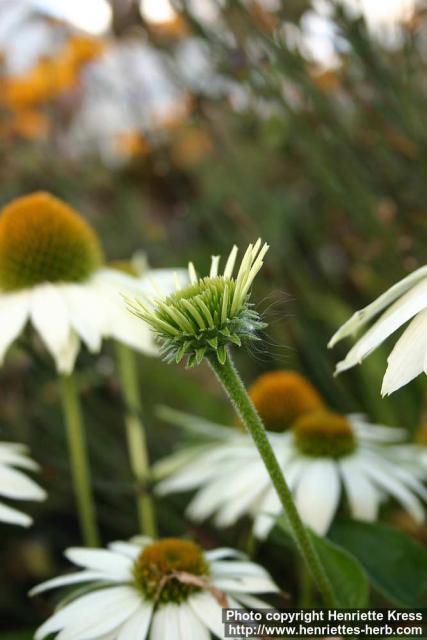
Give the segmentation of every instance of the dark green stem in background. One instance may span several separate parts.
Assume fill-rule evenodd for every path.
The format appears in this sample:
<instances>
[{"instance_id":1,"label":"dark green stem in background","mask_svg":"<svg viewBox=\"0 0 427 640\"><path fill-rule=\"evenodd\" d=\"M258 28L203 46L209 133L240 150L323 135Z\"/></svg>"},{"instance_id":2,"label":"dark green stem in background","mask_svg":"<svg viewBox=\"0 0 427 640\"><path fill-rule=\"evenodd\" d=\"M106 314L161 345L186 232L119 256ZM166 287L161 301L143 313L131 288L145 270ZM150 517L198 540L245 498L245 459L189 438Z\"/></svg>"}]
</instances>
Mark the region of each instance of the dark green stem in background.
<instances>
[{"instance_id":1,"label":"dark green stem in background","mask_svg":"<svg viewBox=\"0 0 427 640\"><path fill-rule=\"evenodd\" d=\"M81 530L85 545L89 547L97 547L100 543L91 484L90 471L84 427L80 403L73 374L60 376L63 411L66 424L68 444L74 492L76 497Z\"/></svg>"},{"instance_id":2,"label":"dark green stem in background","mask_svg":"<svg viewBox=\"0 0 427 640\"><path fill-rule=\"evenodd\" d=\"M127 412L125 418L128 452L131 469L138 486L138 491L136 500L137 506L139 525L141 533L150 537L156 537L156 525L154 509L151 497L147 492L147 484L150 474L149 458L144 427L140 416L142 409L139 390L136 354L128 347L121 343L117 343L117 352L122 391L126 405Z\"/></svg>"},{"instance_id":3,"label":"dark green stem in background","mask_svg":"<svg viewBox=\"0 0 427 640\"><path fill-rule=\"evenodd\" d=\"M207 358L211 366L250 434L264 463L279 497L288 521L292 535L305 562L323 598L325 605L331 607L336 606L336 600L332 586L312 542L311 538L300 517L293 500L292 495L281 469L269 440L264 426L242 382L229 353L225 362L222 366L218 361L215 354Z\"/></svg>"}]
</instances>

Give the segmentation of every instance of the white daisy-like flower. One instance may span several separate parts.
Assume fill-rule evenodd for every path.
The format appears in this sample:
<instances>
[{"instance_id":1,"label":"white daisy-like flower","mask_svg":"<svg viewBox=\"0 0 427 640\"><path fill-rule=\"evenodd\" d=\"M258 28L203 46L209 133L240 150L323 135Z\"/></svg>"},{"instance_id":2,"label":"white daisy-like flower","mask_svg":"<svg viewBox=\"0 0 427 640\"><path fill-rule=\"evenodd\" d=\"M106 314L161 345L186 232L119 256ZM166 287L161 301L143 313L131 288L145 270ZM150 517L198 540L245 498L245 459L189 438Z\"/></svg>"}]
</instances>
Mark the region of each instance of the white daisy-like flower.
<instances>
[{"instance_id":1,"label":"white daisy-like flower","mask_svg":"<svg viewBox=\"0 0 427 640\"><path fill-rule=\"evenodd\" d=\"M265 569L249 560L239 552L225 548L205 551L193 542L172 538L153 541L148 538L140 538L127 542L114 542L106 549L70 548L65 553L66 557L83 570L47 581L31 591L32 596L53 588L78 584L85 585L83 596L81 589L51 616L36 632L34 640L42 640L53 633L60 640L145 640L148 636L152 640L209 640L212 633L215 637L224 638L224 626L222 622L222 607L264 607L269 606L252 594L278 592L277 587Z\"/></svg>"},{"instance_id":2,"label":"white daisy-like flower","mask_svg":"<svg viewBox=\"0 0 427 640\"><path fill-rule=\"evenodd\" d=\"M29 501L43 501L46 497L46 492L24 473L21 469L33 471L38 470L38 465L27 456L27 448L23 445L15 443L3 442L0 445L0 495L7 499ZM0 502L0 521L5 523L14 524L26 527L32 525L32 518L26 514L9 506L3 502Z\"/></svg>"},{"instance_id":3,"label":"white daisy-like flower","mask_svg":"<svg viewBox=\"0 0 427 640\"><path fill-rule=\"evenodd\" d=\"M157 353L150 330L127 311L123 296L134 296L153 291L152 280L156 280L165 294L175 289L177 279L184 283L183 271L176 273L172 270L147 271L143 276L138 278L115 269L102 267L102 251L97 237L88 224L68 205L47 193L39 192L17 199L4 208L0 216L0 365L8 349L30 322L54 359L58 371L65 374L72 372L82 341L91 352L99 352L103 338L113 338L143 352L153 355Z\"/></svg>"},{"instance_id":4,"label":"white daisy-like flower","mask_svg":"<svg viewBox=\"0 0 427 640\"><path fill-rule=\"evenodd\" d=\"M332 337L328 346L332 347L340 340L355 333L381 312L384 312L358 341L349 352L343 361L339 362L336 369L337 374L360 363L394 332L409 321L411 321L396 343L388 358L388 364L382 386L382 395L389 395L412 380L423 372L427 372L427 265L418 269L394 285L369 305L355 313Z\"/></svg>"},{"instance_id":5,"label":"white daisy-like flower","mask_svg":"<svg viewBox=\"0 0 427 640\"><path fill-rule=\"evenodd\" d=\"M291 489L300 515L307 525L321 535L326 534L345 495L352 518L375 522L381 504L388 498L394 498L418 521L424 520L424 508L420 499L427 500L427 491L422 481L427 476L420 469L394 463L400 447L395 443L403 440L405 430L370 424L362 415L343 416L323 410L301 415L289 430L279 433L269 432L269 437L279 463ZM241 516L248 514L254 518L254 534L265 539L282 511L282 507L265 468L257 453L249 436L236 430L174 412L176 421L210 438L209 444L190 447L158 462L154 469L154 475L159 480L156 490L160 495L197 490L187 509L187 516L197 522L214 516L215 525L222 527L233 525Z\"/></svg>"}]
</instances>

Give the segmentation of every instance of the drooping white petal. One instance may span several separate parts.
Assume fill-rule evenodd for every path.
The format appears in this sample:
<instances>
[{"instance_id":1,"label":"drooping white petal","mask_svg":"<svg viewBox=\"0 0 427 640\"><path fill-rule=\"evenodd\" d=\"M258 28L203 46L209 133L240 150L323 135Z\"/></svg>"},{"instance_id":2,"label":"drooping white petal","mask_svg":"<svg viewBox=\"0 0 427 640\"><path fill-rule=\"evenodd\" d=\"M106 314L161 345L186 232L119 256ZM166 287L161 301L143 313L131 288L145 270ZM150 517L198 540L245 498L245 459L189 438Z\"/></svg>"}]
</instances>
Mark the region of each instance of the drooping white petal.
<instances>
[{"instance_id":1,"label":"drooping white petal","mask_svg":"<svg viewBox=\"0 0 427 640\"><path fill-rule=\"evenodd\" d=\"M188 603L195 614L210 630L213 634L223 640L225 640L224 635L224 625L222 622L222 608L212 595L207 592L203 592L194 595L189 598ZM164 640L159 638L154 638L150 640Z\"/></svg>"},{"instance_id":2,"label":"drooping white petal","mask_svg":"<svg viewBox=\"0 0 427 640\"><path fill-rule=\"evenodd\" d=\"M80 341L76 333L71 329L68 341L65 344L63 349L58 352L56 363L57 368L59 373L67 375L73 372L76 359L80 350Z\"/></svg>"},{"instance_id":3,"label":"drooping white petal","mask_svg":"<svg viewBox=\"0 0 427 640\"><path fill-rule=\"evenodd\" d=\"M210 634L207 627L203 621L197 616L189 605L185 603L181 603L178 609L178 621L180 633L183 640L210 640Z\"/></svg>"},{"instance_id":4,"label":"drooping white petal","mask_svg":"<svg viewBox=\"0 0 427 640\"><path fill-rule=\"evenodd\" d=\"M132 616L141 604L141 597L133 588L126 586L120 586L98 590L78 598L55 613L36 631L35 640L40 640L61 629L65 629L67 640L83 638L97 638L115 629Z\"/></svg>"},{"instance_id":5,"label":"drooping white petal","mask_svg":"<svg viewBox=\"0 0 427 640\"><path fill-rule=\"evenodd\" d=\"M338 505L340 496L340 484L336 462L326 458L314 460L306 466L298 484L295 497L298 510L303 520L319 534L324 535L328 530Z\"/></svg>"},{"instance_id":6,"label":"drooping white petal","mask_svg":"<svg viewBox=\"0 0 427 640\"><path fill-rule=\"evenodd\" d=\"M132 543L128 542L118 541L113 542L108 545L109 549L117 553L125 556L131 559L131 560L135 560L141 552L145 545L153 541L147 537L145 543Z\"/></svg>"},{"instance_id":7,"label":"drooping white petal","mask_svg":"<svg viewBox=\"0 0 427 640\"><path fill-rule=\"evenodd\" d=\"M254 535L261 540L265 539L268 535L273 527L277 518L282 511L282 506L276 491L272 486L268 491L263 499L254 511L255 520L254 525Z\"/></svg>"},{"instance_id":8,"label":"drooping white petal","mask_svg":"<svg viewBox=\"0 0 427 640\"><path fill-rule=\"evenodd\" d=\"M234 477L230 477L227 500L218 512L215 521L218 526L225 527L232 525L245 513L250 510L251 506L269 485L269 477L263 464L256 462L234 474Z\"/></svg>"},{"instance_id":9,"label":"drooping white petal","mask_svg":"<svg viewBox=\"0 0 427 640\"><path fill-rule=\"evenodd\" d=\"M147 636L151 621L153 611L153 607L152 603L146 602L141 602L140 606L134 614L124 623L117 636L117 640L144 640Z\"/></svg>"},{"instance_id":10,"label":"drooping white petal","mask_svg":"<svg viewBox=\"0 0 427 640\"><path fill-rule=\"evenodd\" d=\"M157 348L155 345L153 333L145 322L143 322L130 312L125 301L125 297L131 297L129 290L123 285L123 289L118 288L116 281L110 282L108 278L98 276L91 284L99 300L105 320L103 329L105 338L111 338L123 343L139 351L152 355L157 354Z\"/></svg>"},{"instance_id":11,"label":"drooping white petal","mask_svg":"<svg viewBox=\"0 0 427 640\"><path fill-rule=\"evenodd\" d=\"M333 347L337 342L346 337L355 333L372 318L396 300L408 290L427 276L427 266L423 266L394 285L381 295L374 301L364 308L356 312L334 335L327 346Z\"/></svg>"},{"instance_id":12,"label":"drooping white petal","mask_svg":"<svg viewBox=\"0 0 427 640\"><path fill-rule=\"evenodd\" d=\"M226 558L234 558L247 557L243 553L237 550L230 548L217 548L217 549L206 551L204 555L209 562L220 560Z\"/></svg>"},{"instance_id":13,"label":"drooping white petal","mask_svg":"<svg viewBox=\"0 0 427 640\"><path fill-rule=\"evenodd\" d=\"M86 285L75 285L64 285L62 290L68 309L71 326L80 337L87 347L92 352L98 352L101 347L102 338L104 331L106 320L103 314L103 307L93 288Z\"/></svg>"},{"instance_id":14,"label":"drooping white petal","mask_svg":"<svg viewBox=\"0 0 427 640\"><path fill-rule=\"evenodd\" d=\"M24 454L5 446L5 443L0 443L0 465L5 464L24 469L33 470L39 470L39 465L34 461Z\"/></svg>"},{"instance_id":15,"label":"drooping white petal","mask_svg":"<svg viewBox=\"0 0 427 640\"><path fill-rule=\"evenodd\" d=\"M376 487L359 466L357 460L357 456L350 456L342 459L339 464L345 490L349 503L351 513L354 518L372 522L376 520L381 497Z\"/></svg>"},{"instance_id":16,"label":"drooping white petal","mask_svg":"<svg viewBox=\"0 0 427 640\"><path fill-rule=\"evenodd\" d=\"M65 350L70 339L71 331L69 315L67 307L64 299L60 292L60 288L50 284L45 284L37 287L33 290L31 298L31 307L30 314L32 323L56 362L57 368L61 368L60 358Z\"/></svg>"},{"instance_id":17,"label":"drooping white petal","mask_svg":"<svg viewBox=\"0 0 427 640\"><path fill-rule=\"evenodd\" d=\"M29 527L33 522L32 518L25 514L4 504L0 502L0 522L3 522L11 524L15 524L20 526Z\"/></svg>"},{"instance_id":18,"label":"drooping white petal","mask_svg":"<svg viewBox=\"0 0 427 640\"><path fill-rule=\"evenodd\" d=\"M179 605L173 604L166 604L158 608L158 609L154 614L151 627L150 640L165 640L168 638L174 638L174 640L185 640L185 636L182 635L179 625Z\"/></svg>"},{"instance_id":19,"label":"drooping white petal","mask_svg":"<svg viewBox=\"0 0 427 640\"><path fill-rule=\"evenodd\" d=\"M103 573L114 576L117 579L129 580L132 564L132 560L124 555L103 549L75 548L68 548L64 554L70 561L79 566L89 569L103 572Z\"/></svg>"},{"instance_id":20,"label":"drooping white petal","mask_svg":"<svg viewBox=\"0 0 427 640\"><path fill-rule=\"evenodd\" d=\"M427 351L427 311L423 311L416 316L411 322L397 342L388 358L388 366L383 380L382 391L382 395L389 395L412 380L424 371L427 371L427 365L426 361Z\"/></svg>"},{"instance_id":21,"label":"drooping white petal","mask_svg":"<svg viewBox=\"0 0 427 640\"><path fill-rule=\"evenodd\" d=\"M15 499L32 500L43 500L46 496L46 492L33 481L21 472L11 468L1 465L0 466L0 495Z\"/></svg>"},{"instance_id":22,"label":"drooping white petal","mask_svg":"<svg viewBox=\"0 0 427 640\"><path fill-rule=\"evenodd\" d=\"M51 589L68 585L101 580L105 580L105 574L101 572L83 570L75 573L68 574L51 579L44 582L31 589L29 593L30 596L34 596Z\"/></svg>"},{"instance_id":23,"label":"drooping white petal","mask_svg":"<svg viewBox=\"0 0 427 640\"><path fill-rule=\"evenodd\" d=\"M0 300L0 364L2 364L7 350L12 343L22 331L28 319L30 306L30 300L31 294L26 290L21 292L8 294L2 294Z\"/></svg>"},{"instance_id":24,"label":"drooping white petal","mask_svg":"<svg viewBox=\"0 0 427 640\"><path fill-rule=\"evenodd\" d=\"M390 472L390 469L384 469L379 458L376 464L372 464L373 460L369 459L360 459L359 463L364 469L366 474L383 489L400 503L417 522L422 522L425 516L423 506L417 497L398 479Z\"/></svg>"},{"instance_id":25,"label":"drooping white petal","mask_svg":"<svg viewBox=\"0 0 427 640\"><path fill-rule=\"evenodd\" d=\"M392 305L356 343L349 352L344 360L337 365L337 373L345 370L361 362L365 357L371 353L390 335L409 320L427 307L427 280L423 280L404 295Z\"/></svg>"},{"instance_id":26,"label":"drooping white petal","mask_svg":"<svg viewBox=\"0 0 427 640\"><path fill-rule=\"evenodd\" d=\"M276 592L277 588L276 586L269 576L261 577L263 576L240 576L238 577L228 577L214 578L213 582L215 586L226 593L233 592L237 593L241 592L246 593L257 593Z\"/></svg>"}]
</instances>

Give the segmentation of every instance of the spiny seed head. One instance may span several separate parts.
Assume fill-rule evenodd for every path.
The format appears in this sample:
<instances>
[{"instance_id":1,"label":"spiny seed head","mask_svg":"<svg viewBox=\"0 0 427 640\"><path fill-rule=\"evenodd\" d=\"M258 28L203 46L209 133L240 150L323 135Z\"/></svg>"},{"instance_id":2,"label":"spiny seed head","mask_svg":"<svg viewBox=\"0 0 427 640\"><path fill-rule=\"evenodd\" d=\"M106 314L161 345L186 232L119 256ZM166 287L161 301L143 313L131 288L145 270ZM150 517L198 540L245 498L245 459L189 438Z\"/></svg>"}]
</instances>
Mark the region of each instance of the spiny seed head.
<instances>
[{"instance_id":1,"label":"spiny seed head","mask_svg":"<svg viewBox=\"0 0 427 640\"><path fill-rule=\"evenodd\" d=\"M320 395L311 383L300 374L294 371L282 370L265 373L258 377L248 390L250 396L267 429L276 432L282 432L290 428L297 418L304 414L325 408L324 402Z\"/></svg>"},{"instance_id":2,"label":"spiny seed head","mask_svg":"<svg viewBox=\"0 0 427 640\"><path fill-rule=\"evenodd\" d=\"M185 357L189 367L199 364L205 356L214 353L221 364L225 363L227 347L233 344L239 346L246 342L259 339L256 333L266 326L262 321L250 302L250 288L255 277L262 266L264 257L269 246L258 241L253 245L249 245L236 276L232 277L237 254L237 246L233 247L226 263L223 274L218 275L219 256L213 257L209 276L199 278L196 274L194 267L190 262L189 269L190 284L163 299L129 301L129 307L132 312L150 325L157 337L161 351L167 361L179 363Z\"/></svg>"},{"instance_id":3,"label":"spiny seed head","mask_svg":"<svg viewBox=\"0 0 427 640\"><path fill-rule=\"evenodd\" d=\"M0 215L0 289L11 291L27 288L47 282L80 282L86 280L102 263L102 252L97 236L87 222L65 203L51 195L42 191L18 198L5 207Z\"/></svg>"},{"instance_id":4,"label":"spiny seed head","mask_svg":"<svg viewBox=\"0 0 427 640\"><path fill-rule=\"evenodd\" d=\"M143 594L145 599L154 600L158 603L179 603L185 601L192 594L201 588L193 584L181 581L173 574L185 573L195 577L208 576L209 568L201 548L193 542L172 538L168 538L146 545L134 564L133 573L135 585Z\"/></svg>"},{"instance_id":5,"label":"spiny seed head","mask_svg":"<svg viewBox=\"0 0 427 640\"><path fill-rule=\"evenodd\" d=\"M315 457L319 457L340 458L353 453L357 445L355 436L351 425L348 419L344 416L323 410L304 415L297 419L293 426L294 441L299 450L305 455Z\"/></svg>"}]
</instances>

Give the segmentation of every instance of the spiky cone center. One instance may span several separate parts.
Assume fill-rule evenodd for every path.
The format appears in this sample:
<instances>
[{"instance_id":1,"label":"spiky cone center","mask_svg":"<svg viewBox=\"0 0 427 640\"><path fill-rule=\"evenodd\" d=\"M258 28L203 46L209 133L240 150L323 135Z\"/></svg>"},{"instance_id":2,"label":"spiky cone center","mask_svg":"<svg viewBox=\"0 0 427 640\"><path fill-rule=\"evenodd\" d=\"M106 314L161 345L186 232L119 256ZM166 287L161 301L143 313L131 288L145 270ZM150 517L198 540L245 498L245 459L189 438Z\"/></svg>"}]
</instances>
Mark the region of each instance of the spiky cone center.
<instances>
[{"instance_id":1,"label":"spiky cone center","mask_svg":"<svg viewBox=\"0 0 427 640\"><path fill-rule=\"evenodd\" d=\"M185 357L189 367L199 364L205 356L214 353L221 364L225 363L227 347L231 345L241 346L241 343L259 339L256 333L266 326L262 321L250 302L250 287L256 274L263 264L262 260L268 248L268 244L262 247L260 241L248 246L236 277L232 275L238 247L233 247L227 262L223 275L218 275L218 257L213 257L209 276L198 278L192 265L189 266L190 284L164 299L152 301L152 308L147 307L143 301L130 302L130 310L149 324L157 335L161 351L167 361L174 361L178 363Z\"/></svg>"},{"instance_id":2,"label":"spiky cone center","mask_svg":"<svg viewBox=\"0 0 427 640\"><path fill-rule=\"evenodd\" d=\"M146 600L150 600L160 604L173 603L178 604L188 599L190 595L197 592L202 588L188 580L182 580L179 576L183 574L187 576L198 578L209 576L209 568L201 548L193 542L173 538L169 538L151 543L145 547L135 562L133 569L133 574L135 585L142 594Z\"/></svg>"},{"instance_id":3,"label":"spiky cone center","mask_svg":"<svg viewBox=\"0 0 427 640\"><path fill-rule=\"evenodd\" d=\"M302 415L325 408L325 403L315 388L306 378L294 371L281 370L266 373L258 377L248 390L250 396L267 429L274 432L282 432L288 430L295 421Z\"/></svg>"},{"instance_id":4,"label":"spiky cone center","mask_svg":"<svg viewBox=\"0 0 427 640\"><path fill-rule=\"evenodd\" d=\"M14 291L32 287L42 283L83 282L101 265L103 260L101 246L95 233L88 223L67 204L48 193L38 192L30 195L18 198L6 206L0 214L0 288L5 291Z\"/></svg>"},{"instance_id":5,"label":"spiky cone center","mask_svg":"<svg viewBox=\"0 0 427 640\"><path fill-rule=\"evenodd\" d=\"M355 451L357 444L353 429L348 419L344 416L327 411L317 411L313 413L304 415L297 419L292 428L293 429L294 441L298 449L305 455L313 457L319 457L340 458L349 455Z\"/></svg>"}]
</instances>

